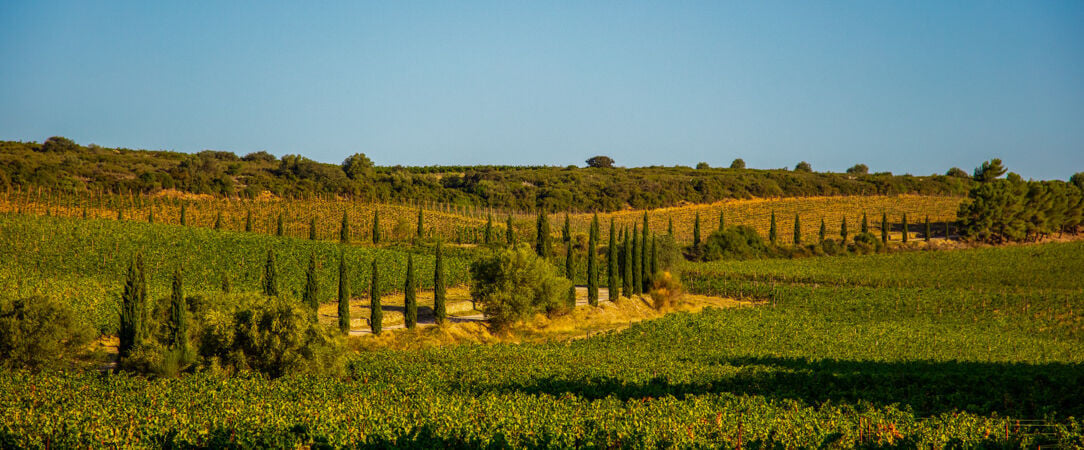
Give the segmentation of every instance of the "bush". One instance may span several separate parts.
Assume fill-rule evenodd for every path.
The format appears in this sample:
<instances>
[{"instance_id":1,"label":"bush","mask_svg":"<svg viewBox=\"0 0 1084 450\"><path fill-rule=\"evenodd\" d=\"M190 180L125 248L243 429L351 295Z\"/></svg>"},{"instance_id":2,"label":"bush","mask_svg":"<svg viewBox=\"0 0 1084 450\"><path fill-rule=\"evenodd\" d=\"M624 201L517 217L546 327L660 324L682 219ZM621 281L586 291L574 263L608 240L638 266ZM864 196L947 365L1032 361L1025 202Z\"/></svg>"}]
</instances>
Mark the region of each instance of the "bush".
<instances>
[{"instance_id":1,"label":"bush","mask_svg":"<svg viewBox=\"0 0 1084 450\"><path fill-rule=\"evenodd\" d=\"M569 306L562 300L572 284L568 280L558 275L556 268L521 245L520 248L503 250L490 257L474 262L471 267L471 296L477 301L483 304L483 310L495 327L502 328L518 320L522 320L541 312L552 313L564 311Z\"/></svg>"},{"instance_id":2,"label":"bush","mask_svg":"<svg viewBox=\"0 0 1084 450\"><path fill-rule=\"evenodd\" d=\"M62 367L84 353L87 344L93 337L93 332L90 326L82 321L67 304L45 297L36 296L16 300L6 304L0 304L0 367L11 369L23 369L38 370Z\"/></svg>"},{"instance_id":3,"label":"bush","mask_svg":"<svg viewBox=\"0 0 1084 450\"><path fill-rule=\"evenodd\" d=\"M658 310L674 306L681 297L683 290L679 279L676 274L670 271L663 271L653 277L653 285L650 291L650 295L653 301L654 308Z\"/></svg>"},{"instance_id":4,"label":"bush","mask_svg":"<svg viewBox=\"0 0 1084 450\"><path fill-rule=\"evenodd\" d=\"M879 252L883 249L883 245L882 241L871 233L858 233L854 238L854 243L852 249L855 253L862 254L867 254Z\"/></svg>"},{"instance_id":5,"label":"bush","mask_svg":"<svg viewBox=\"0 0 1084 450\"><path fill-rule=\"evenodd\" d=\"M746 226L735 226L722 231L714 231L705 242L700 256L703 261L712 261L722 259L751 259L765 256L768 252L768 247L753 228Z\"/></svg>"}]
</instances>

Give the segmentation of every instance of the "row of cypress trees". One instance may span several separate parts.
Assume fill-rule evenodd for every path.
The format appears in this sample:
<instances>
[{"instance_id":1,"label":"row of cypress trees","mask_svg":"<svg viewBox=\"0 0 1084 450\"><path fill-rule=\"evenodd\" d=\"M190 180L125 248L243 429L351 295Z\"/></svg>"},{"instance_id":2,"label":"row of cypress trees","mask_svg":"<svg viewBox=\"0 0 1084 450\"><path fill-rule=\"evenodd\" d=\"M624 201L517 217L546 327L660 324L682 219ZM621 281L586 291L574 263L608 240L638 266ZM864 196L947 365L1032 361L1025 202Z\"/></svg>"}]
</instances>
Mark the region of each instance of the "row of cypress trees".
<instances>
[{"instance_id":1,"label":"row of cypress trees","mask_svg":"<svg viewBox=\"0 0 1084 450\"><path fill-rule=\"evenodd\" d=\"M778 236L775 211L771 211L768 239L773 245L778 245ZM800 215L795 213L792 242L796 245L801 245L802 239ZM700 215L698 212L694 218L693 247L699 247L702 242L701 236ZM887 213L883 213L880 228L881 238L884 243L888 243L890 225L888 220ZM910 238L910 227L906 213L903 213L901 221L902 232L901 239L905 244ZM923 239L928 242L933 235L931 223L928 216L926 216L923 231ZM840 227L840 237L844 243L849 237L846 217L843 217ZM827 237L827 226L822 217L818 234L819 242L825 241ZM861 228L861 233L869 233L868 219L865 213L863 213ZM724 212L720 212L719 230L722 231L725 227ZM948 237L950 232L949 223L945 222L944 227L944 237Z\"/></svg>"}]
</instances>

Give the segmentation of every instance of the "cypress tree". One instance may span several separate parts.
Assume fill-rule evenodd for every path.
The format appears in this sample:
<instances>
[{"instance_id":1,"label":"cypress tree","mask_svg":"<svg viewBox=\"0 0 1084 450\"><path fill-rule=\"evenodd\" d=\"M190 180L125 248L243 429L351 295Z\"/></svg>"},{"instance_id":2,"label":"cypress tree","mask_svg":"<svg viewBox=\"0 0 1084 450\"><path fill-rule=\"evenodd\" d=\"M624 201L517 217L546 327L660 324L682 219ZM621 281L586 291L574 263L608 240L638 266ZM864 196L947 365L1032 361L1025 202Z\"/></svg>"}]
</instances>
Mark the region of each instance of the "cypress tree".
<instances>
[{"instance_id":1,"label":"cypress tree","mask_svg":"<svg viewBox=\"0 0 1084 450\"><path fill-rule=\"evenodd\" d=\"M513 219L510 213L507 218L506 225L506 241L508 246L513 247L515 246L515 234L513 226Z\"/></svg>"},{"instance_id":2,"label":"cypress tree","mask_svg":"<svg viewBox=\"0 0 1084 450\"><path fill-rule=\"evenodd\" d=\"M650 281L651 276L650 269L650 252L648 246L649 226L647 213L645 212L643 216L643 224L642 235L640 241L640 262L641 274L640 278L641 286L640 292L644 293L649 291Z\"/></svg>"},{"instance_id":3,"label":"cypress tree","mask_svg":"<svg viewBox=\"0 0 1084 450\"><path fill-rule=\"evenodd\" d=\"M280 213L278 216L277 221L276 232L276 236L284 236L284 215Z\"/></svg>"},{"instance_id":4,"label":"cypress tree","mask_svg":"<svg viewBox=\"0 0 1084 450\"><path fill-rule=\"evenodd\" d=\"M599 237L599 224L598 215L595 213L591 225L587 254L587 276L588 304L592 306L597 306L599 298L597 256L597 248Z\"/></svg>"},{"instance_id":5,"label":"cypress tree","mask_svg":"<svg viewBox=\"0 0 1084 450\"><path fill-rule=\"evenodd\" d=\"M698 211L695 216L693 234L693 248L699 248L701 242L700 225L700 215Z\"/></svg>"},{"instance_id":6,"label":"cypress tree","mask_svg":"<svg viewBox=\"0 0 1084 450\"><path fill-rule=\"evenodd\" d=\"M374 334L380 334L382 330L382 321L383 315L381 301L381 292L379 288L379 267L376 258L373 258L371 266L371 275L370 296L371 300L370 307L371 314L370 321L371 332Z\"/></svg>"},{"instance_id":7,"label":"cypress tree","mask_svg":"<svg viewBox=\"0 0 1084 450\"><path fill-rule=\"evenodd\" d=\"M772 245L775 245L777 242L776 219L774 209L771 213L770 221L769 236L769 240Z\"/></svg>"},{"instance_id":8,"label":"cypress tree","mask_svg":"<svg viewBox=\"0 0 1084 450\"><path fill-rule=\"evenodd\" d=\"M721 209L719 215L719 220L718 231L722 232L723 231L725 230L725 214L724 216L725 211Z\"/></svg>"},{"instance_id":9,"label":"cypress tree","mask_svg":"<svg viewBox=\"0 0 1084 450\"><path fill-rule=\"evenodd\" d=\"M340 243L349 243L350 239L350 227L348 214L345 210L341 219L340 230Z\"/></svg>"},{"instance_id":10,"label":"cypress tree","mask_svg":"<svg viewBox=\"0 0 1084 450\"><path fill-rule=\"evenodd\" d=\"M668 217L668 228L667 232L668 236L672 237L674 236L673 227L673 221L672 217Z\"/></svg>"},{"instance_id":11,"label":"cypress tree","mask_svg":"<svg viewBox=\"0 0 1084 450\"><path fill-rule=\"evenodd\" d=\"M151 210L148 215L148 223L153 224L155 220L154 216L154 212L155 211Z\"/></svg>"},{"instance_id":12,"label":"cypress tree","mask_svg":"<svg viewBox=\"0 0 1084 450\"><path fill-rule=\"evenodd\" d=\"M340 258L338 294L338 312L340 332L345 335L349 334L350 328L350 321L349 301L350 297L347 268L345 256L345 252L342 252Z\"/></svg>"},{"instance_id":13,"label":"cypress tree","mask_svg":"<svg viewBox=\"0 0 1084 450\"><path fill-rule=\"evenodd\" d=\"M309 239L312 240L317 240L317 225L315 216L313 216L310 220L310 226Z\"/></svg>"},{"instance_id":14,"label":"cypress tree","mask_svg":"<svg viewBox=\"0 0 1084 450\"><path fill-rule=\"evenodd\" d=\"M944 223L944 231L945 239L948 240L950 235L950 224L947 220Z\"/></svg>"},{"instance_id":15,"label":"cypress tree","mask_svg":"<svg viewBox=\"0 0 1084 450\"><path fill-rule=\"evenodd\" d=\"M902 242L904 243L908 242L908 223L906 213L904 213L902 219Z\"/></svg>"},{"instance_id":16,"label":"cypress tree","mask_svg":"<svg viewBox=\"0 0 1084 450\"><path fill-rule=\"evenodd\" d=\"M404 319L406 328L411 329L415 328L417 323L417 310L418 308L416 294L416 286L412 256L409 252L408 257L406 273L404 285Z\"/></svg>"},{"instance_id":17,"label":"cypress tree","mask_svg":"<svg viewBox=\"0 0 1084 450\"><path fill-rule=\"evenodd\" d=\"M624 232L623 246L622 287L622 295L627 298L632 298L633 293L632 290L633 279L632 264L632 255L631 238L630 233Z\"/></svg>"},{"instance_id":18,"label":"cypress tree","mask_svg":"<svg viewBox=\"0 0 1084 450\"><path fill-rule=\"evenodd\" d=\"M484 231L484 244L488 245L492 243L492 216L491 214L487 216L487 220Z\"/></svg>"},{"instance_id":19,"label":"cypress tree","mask_svg":"<svg viewBox=\"0 0 1084 450\"><path fill-rule=\"evenodd\" d=\"M864 233L869 233L869 229L867 217L866 213L864 211L862 218L861 229L861 233L866 234Z\"/></svg>"},{"instance_id":20,"label":"cypress tree","mask_svg":"<svg viewBox=\"0 0 1084 450\"><path fill-rule=\"evenodd\" d=\"M118 349L121 358L126 358L142 337L143 319L143 305L141 300L143 296L139 279L139 275L141 255L136 255L129 268L122 295L122 304L120 320L120 326L118 331L119 343Z\"/></svg>"},{"instance_id":21,"label":"cypress tree","mask_svg":"<svg viewBox=\"0 0 1084 450\"><path fill-rule=\"evenodd\" d=\"M379 210L375 210L373 215L372 236L372 244L377 244L381 241L380 223ZM347 238L349 236L347 233ZM344 215L345 218L345 212Z\"/></svg>"},{"instance_id":22,"label":"cypress tree","mask_svg":"<svg viewBox=\"0 0 1084 450\"><path fill-rule=\"evenodd\" d=\"M887 214L883 213L881 224L881 235L883 244L888 242L888 234L889 232L888 227Z\"/></svg>"},{"instance_id":23,"label":"cypress tree","mask_svg":"<svg viewBox=\"0 0 1084 450\"><path fill-rule=\"evenodd\" d=\"M82 217L83 219L87 219L88 217L88 211L86 207L84 207L82 213ZM22 214L22 207L20 207L18 214Z\"/></svg>"},{"instance_id":24,"label":"cypress tree","mask_svg":"<svg viewBox=\"0 0 1084 450\"><path fill-rule=\"evenodd\" d=\"M446 311L446 295L444 281L443 254L442 243L438 241L436 249L436 254L434 278L434 312L435 320L438 325L443 325L446 321L447 314Z\"/></svg>"},{"instance_id":25,"label":"cypress tree","mask_svg":"<svg viewBox=\"0 0 1084 450\"><path fill-rule=\"evenodd\" d=\"M252 226L252 213L253 212L249 211L247 213L245 225L245 231L247 232L251 232L253 231Z\"/></svg>"},{"instance_id":26,"label":"cypress tree","mask_svg":"<svg viewBox=\"0 0 1084 450\"><path fill-rule=\"evenodd\" d=\"M574 282L570 286L566 296L566 301L571 309L575 307L575 287L574 278L573 251L571 241L565 244L566 249L565 262L565 277L569 280Z\"/></svg>"},{"instance_id":27,"label":"cypress tree","mask_svg":"<svg viewBox=\"0 0 1084 450\"><path fill-rule=\"evenodd\" d=\"M795 217L794 226L793 245L797 246L801 245L801 238L800 219L798 214L796 212Z\"/></svg>"},{"instance_id":28,"label":"cypress tree","mask_svg":"<svg viewBox=\"0 0 1084 450\"><path fill-rule=\"evenodd\" d=\"M318 292L317 267L315 254L313 251L310 255L308 267L306 274L306 282L303 293L303 303L310 308L314 322L318 319L318 311L319 303Z\"/></svg>"},{"instance_id":29,"label":"cypress tree","mask_svg":"<svg viewBox=\"0 0 1084 450\"><path fill-rule=\"evenodd\" d=\"M618 274L617 249L615 231L615 224L613 218L611 220L609 234L609 243L607 251L607 270L608 278L607 282L608 292L608 300L613 301L619 297L620 292L620 288L617 282Z\"/></svg>"},{"instance_id":30,"label":"cypress tree","mask_svg":"<svg viewBox=\"0 0 1084 450\"><path fill-rule=\"evenodd\" d=\"M169 348L178 352L182 355L182 359L186 359L189 352L188 339L187 306L183 293L182 275L180 269L174 272L172 284L170 310L170 321L168 325L168 336L167 343Z\"/></svg>"},{"instance_id":31,"label":"cypress tree","mask_svg":"<svg viewBox=\"0 0 1084 450\"><path fill-rule=\"evenodd\" d=\"M263 292L265 296L274 297L278 296L279 294L277 283L276 260L274 251L269 249L265 265L263 285Z\"/></svg>"},{"instance_id":32,"label":"cypress tree","mask_svg":"<svg viewBox=\"0 0 1084 450\"><path fill-rule=\"evenodd\" d=\"M564 223L562 231L562 238L563 242L567 244L571 242L571 234L569 214L566 211L564 218Z\"/></svg>"},{"instance_id":33,"label":"cypress tree","mask_svg":"<svg viewBox=\"0 0 1084 450\"><path fill-rule=\"evenodd\" d=\"M634 224L631 240L632 278L632 293L637 294L642 293L642 260L640 236L639 231L638 224Z\"/></svg>"},{"instance_id":34,"label":"cypress tree","mask_svg":"<svg viewBox=\"0 0 1084 450\"><path fill-rule=\"evenodd\" d=\"M180 223L182 226L186 226L187 224L186 209L186 205L182 203L180 213Z\"/></svg>"},{"instance_id":35,"label":"cypress tree","mask_svg":"<svg viewBox=\"0 0 1084 450\"><path fill-rule=\"evenodd\" d=\"M424 218L423 211L420 207L418 211L416 230L416 236L419 240L424 238Z\"/></svg>"},{"instance_id":36,"label":"cypress tree","mask_svg":"<svg viewBox=\"0 0 1084 450\"><path fill-rule=\"evenodd\" d=\"M824 242L826 238L826 224L824 219L822 216L822 219L819 231L819 242Z\"/></svg>"},{"instance_id":37,"label":"cypress tree","mask_svg":"<svg viewBox=\"0 0 1084 450\"><path fill-rule=\"evenodd\" d=\"M222 219L222 213L218 212L216 216L216 219L214 223L214 229L219 230L221 230L223 226Z\"/></svg>"},{"instance_id":38,"label":"cypress tree","mask_svg":"<svg viewBox=\"0 0 1084 450\"><path fill-rule=\"evenodd\" d=\"M221 289L222 293L227 294L231 293L231 287L229 278L228 274L223 274L221 284Z\"/></svg>"},{"instance_id":39,"label":"cypress tree","mask_svg":"<svg viewBox=\"0 0 1084 450\"><path fill-rule=\"evenodd\" d=\"M848 238L848 233L846 216L845 215L842 219L840 231L840 235L843 242L845 244Z\"/></svg>"},{"instance_id":40,"label":"cypress tree","mask_svg":"<svg viewBox=\"0 0 1084 450\"><path fill-rule=\"evenodd\" d=\"M552 249L550 226L544 211L540 210L537 221L536 234L536 241L535 250L538 255L544 259L551 260L551 247Z\"/></svg>"},{"instance_id":41,"label":"cypress tree","mask_svg":"<svg viewBox=\"0 0 1084 450\"><path fill-rule=\"evenodd\" d=\"M123 209L118 208L117 211L117 220L120 221L124 220L123 211ZM51 216L51 211L47 209L46 210L46 217Z\"/></svg>"},{"instance_id":42,"label":"cypress tree","mask_svg":"<svg viewBox=\"0 0 1084 450\"><path fill-rule=\"evenodd\" d=\"M652 281L654 281L654 275L659 273L660 269L658 261L657 242L657 238L653 235L651 241L651 251L650 272L648 272L652 274Z\"/></svg>"}]
</instances>

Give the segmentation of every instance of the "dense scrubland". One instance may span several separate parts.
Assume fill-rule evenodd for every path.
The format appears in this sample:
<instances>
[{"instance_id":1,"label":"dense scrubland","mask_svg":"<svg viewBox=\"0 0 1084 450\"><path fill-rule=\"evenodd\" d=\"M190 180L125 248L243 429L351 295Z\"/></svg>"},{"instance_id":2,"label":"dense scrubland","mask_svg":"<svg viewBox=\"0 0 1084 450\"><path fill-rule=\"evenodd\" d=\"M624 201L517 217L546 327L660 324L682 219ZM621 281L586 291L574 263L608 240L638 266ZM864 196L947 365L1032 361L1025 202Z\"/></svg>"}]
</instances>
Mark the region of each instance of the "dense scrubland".
<instances>
[{"instance_id":1,"label":"dense scrubland","mask_svg":"<svg viewBox=\"0 0 1084 450\"><path fill-rule=\"evenodd\" d=\"M1084 242L1079 241L1084 175L1063 181L1024 181L992 159L968 175L957 169L948 177L869 176L856 166L849 174L814 174L805 163L793 171L707 168L380 168L356 154L341 165L318 164L303 158L204 152L197 155L83 147L56 137L43 144L2 142L0 182L0 447L555 447L916 448L1084 446ZM446 289L468 297L459 304L487 322L449 320ZM643 197L623 189L624 183L685 185ZM615 322L609 313L638 310L641 321ZM581 331L546 333L547 322ZM586 302L577 303L574 283L586 286ZM386 311L405 329L387 329ZM780 188L761 199L765 182Z\"/></svg>"}]
</instances>

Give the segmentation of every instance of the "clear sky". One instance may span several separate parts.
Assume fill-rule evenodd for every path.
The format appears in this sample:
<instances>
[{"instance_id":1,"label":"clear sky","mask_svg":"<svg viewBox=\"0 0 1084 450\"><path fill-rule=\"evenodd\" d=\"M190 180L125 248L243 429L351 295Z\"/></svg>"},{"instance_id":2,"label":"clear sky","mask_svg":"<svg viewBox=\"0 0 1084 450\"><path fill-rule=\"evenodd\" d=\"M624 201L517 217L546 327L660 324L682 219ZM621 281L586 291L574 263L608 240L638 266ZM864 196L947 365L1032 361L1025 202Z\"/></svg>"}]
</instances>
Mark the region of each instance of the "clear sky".
<instances>
[{"instance_id":1,"label":"clear sky","mask_svg":"<svg viewBox=\"0 0 1084 450\"><path fill-rule=\"evenodd\" d=\"M646 3L629 1L360 2L188 1L1 1L0 6L0 140L41 140L58 134L85 144L193 152L205 149L297 153L325 162L339 162L353 152L364 152L380 165L482 164L579 165L595 154L611 155L621 166L710 164L723 167L739 156L754 168L791 167L805 159L817 170L841 171L860 161L875 171L921 174L942 173L954 165L968 170L995 156L1026 178L1065 179L1084 168L1084 1L687 1Z\"/></svg>"}]
</instances>

